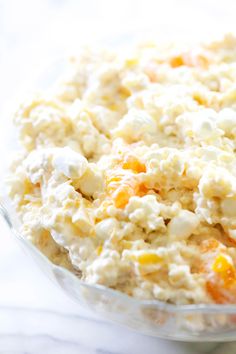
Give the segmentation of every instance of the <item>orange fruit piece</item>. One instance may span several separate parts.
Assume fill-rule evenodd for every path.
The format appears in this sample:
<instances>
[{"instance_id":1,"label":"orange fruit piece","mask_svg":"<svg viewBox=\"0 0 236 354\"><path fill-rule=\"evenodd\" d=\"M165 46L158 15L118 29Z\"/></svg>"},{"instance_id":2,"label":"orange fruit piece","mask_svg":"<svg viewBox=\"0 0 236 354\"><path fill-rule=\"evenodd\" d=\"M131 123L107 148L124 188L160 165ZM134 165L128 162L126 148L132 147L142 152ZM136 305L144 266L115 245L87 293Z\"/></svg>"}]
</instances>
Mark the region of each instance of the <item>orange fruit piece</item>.
<instances>
[{"instance_id":1,"label":"orange fruit piece","mask_svg":"<svg viewBox=\"0 0 236 354\"><path fill-rule=\"evenodd\" d=\"M207 58L204 55L200 54L187 53L183 53L183 54L178 55L171 58L169 62L172 67L175 68L186 65L186 66L193 67L198 67L207 68L209 64L209 62Z\"/></svg>"},{"instance_id":2,"label":"orange fruit piece","mask_svg":"<svg viewBox=\"0 0 236 354\"><path fill-rule=\"evenodd\" d=\"M206 289L207 291L215 302L221 304L232 303L236 303L236 271L234 266L227 257L227 256L220 252L215 258L211 266L212 273L210 273L210 278L206 282Z\"/></svg>"},{"instance_id":3,"label":"orange fruit piece","mask_svg":"<svg viewBox=\"0 0 236 354\"><path fill-rule=\"evenodd\" d=\"M137 195L141 197L142 196L146 195L148 191L148 187L147 189L146 187L142 182L138 187Z\"/></svg>"},{"instance_id":4,"label":"orange fruit piece","mask_svg":"<svg viewBox=\"0 0 236 354\"><path fill-rule=\"evenodd\" d=\"M213 282L211 281L207 281L206 283L206 287L207 291L215 302L219 304L224 304L229 302L229 298L223 293L222 289Z\"/></svg>"},{"instance_id":5,"label":"orange fruit piece","mask_svg":"<svg viewBox=\"0 0 236 354\"><path fill-rule=\"evenodd\" d=\"M172 57L170 60L170 65L174 68L176 68L182 66L186 64L183 56L181 55L177 55L179 56Z\"/></svg>"},{"instance_id":6,"label":"orange fruit piece","mask_svg":"<svg viewBox=\"0 0 236 354\"><path fill-rule=\"evenodd\" d=\"M135 173L146 172L146 166L139 161L136 157L129 155L123 160L122 165L123 169L116 169L111 173L107 175L106 180L106 189L108 194L114 202L115 206L118 208L124 208L128 204L130 197L137 195L138 196L142 196L146 194L148 190L143 183L140 183L134 175L134 174L124 170L128 169Z\"/></svg>"},{"instance_id":7,"label":"orange fruit piece","mask_svg":"<svg viewBox=\"0 0 236 354\"><path fill-rule=\"evenodd\" d=\"M135 195L134 189L129 186L130 185L125 184L121 186L113 193L113 197L116 208L124 208L128 203L130 198Z\"/></svg>"},{"instance_id":8,"label":"orange fruit piece","mask_svg":"<svg viewBox=\"0 0 236 354\"><path fill-rule=\"evenodd\" d=\"M224 285L227 286L228 286L233 283L236 279L236 272L234 267L232 263L228 260L226 256L222 254L219 254L215 259L213 264L212 265L212 270L224 281Z\"/></svg>"},{"instance_id":9,"label":"orange fruit piece","mask_svg":"<svg viewBox=\"0 0 236 354\"><path fill-rule=\"evenodd\" d=\"M125 169L129 169L136 173L146 172L146 168L145 164L141 163L135 156L129 155L127 156L126 156L122 165L122 168Z\"/></svg>"}]
</instances>

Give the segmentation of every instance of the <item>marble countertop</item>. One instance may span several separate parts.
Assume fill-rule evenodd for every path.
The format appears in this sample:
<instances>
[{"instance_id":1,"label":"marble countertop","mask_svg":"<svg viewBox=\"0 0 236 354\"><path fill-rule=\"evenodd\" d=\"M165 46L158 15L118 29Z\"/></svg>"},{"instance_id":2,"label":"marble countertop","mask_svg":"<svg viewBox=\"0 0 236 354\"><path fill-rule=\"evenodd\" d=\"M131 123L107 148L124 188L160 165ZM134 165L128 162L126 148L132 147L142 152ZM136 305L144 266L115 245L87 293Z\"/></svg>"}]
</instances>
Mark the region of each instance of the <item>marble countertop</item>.
<instances>
[{"instance_id":1,"label":"marble countertop","mask_svg":"<svg viewBox=\"0 0 236 354\"><path fill-rule=\"evenodd\" d=\"M170 13L169 8L176 6L175 0L167 0L161 4L155 0L137 1L132 0L115 2L106 0L77 0L34 0L0 0L0 119L0 131L4 134L5 118L3 107L21 90L24 83L38 73L45 63L72 51L74 46L87 41L98 40L111 35L118 36L122 27L123 32L140 28L140 23L144 26L158 23L166 26L175 22L185 21L185 26L197 26L201 20L201 28L205 27L213 28L213 24L221 24L226 17L225 28L233 28L235 8L232 0L219 1L219 6L212 0L199 0L193 10L195 2L191 0L179 0L179 17L174 10ZM138 354L148 353L185 354L197 354L202 353L227 354L236 353L236 342L228 343L184 343L167 341L141 335L120 326L108 323L91 312L75 303L45 277L34 261L19 248L4 222L0 220L0 353L59 354L89 353Z\"/></svg>"}]
</instances>

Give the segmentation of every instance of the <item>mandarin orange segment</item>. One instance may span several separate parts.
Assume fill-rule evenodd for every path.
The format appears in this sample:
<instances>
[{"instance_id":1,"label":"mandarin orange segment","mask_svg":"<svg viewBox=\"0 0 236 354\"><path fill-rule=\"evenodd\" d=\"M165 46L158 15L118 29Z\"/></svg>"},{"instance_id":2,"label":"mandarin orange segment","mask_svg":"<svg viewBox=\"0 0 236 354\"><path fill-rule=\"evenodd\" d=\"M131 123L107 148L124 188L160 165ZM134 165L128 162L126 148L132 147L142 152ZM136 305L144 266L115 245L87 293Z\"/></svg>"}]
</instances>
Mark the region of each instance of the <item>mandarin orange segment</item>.
<instances>
[{"instance_id":1,"label":"mandarin orange segment","mask_svg":"<svg viewBox=\"0 0 236 354\"><path fill-rule=\"evenodd\" d=\"M125 207L128 203L130 198L135 195L133 188L132 188L128 185L125 184L121 186L114 192L113 197L113 198L116 208L125 208Z\"/></svg>"},{"instance_id":2,"label":"mandarin orange segment","mask_svg":"<svg viewBox=\"0 0 236 354\"><path fill-rule=\"evenodd\" d=\"M175 68L185 65L185 62L183 56L179 55L177 56L176 56L170 59L170 65L174 68Z\"/></svg>"},{"instance_id":3,"label":"mandarin orange segment","mask_svg":"<svg viewBox=\"0 0 236 354\"><path fill-rule=\"evenodd\" d=\"M206 284L206 289L207 291L215 302L219 304L224 304L228 302L228 298L226 296L222 291L223 290L213 282L211 281L207 281Z\"/></svg>"},{"instance_id":4,"label":"mandarin orange segment","mask_svg":"<svg viewBox=\"0 0 236 354\"><path fill-rule=\"evenodd\" d=\"M107 175L106 182L106 189L108 194L111 198L117 208L124 208L129 201L130 197L137 195L138 196L142 196L147 193L147 189L144 184L139 182L133 173L124 170L126 169L130 169L134 172L138 173L146 171L145 165L140 162L137 158L129 155L123 162L123 170L114 170L114 172Z\"/></svg>"},{"instance_id":5,"label":"mandarin orange segment","mask_svg":"<svg viewBox=\"0 0 236 354\"><path fill-rule=\"evenodd\" d=\"M209 62L207 58L203 55L201 54L197 54L197 55L190 52L191 53L185 53L172 57L169 62L172 67L175 68L186 65L186 66L193 67L198 67L207 68L209 64Z\"/></svg>"},{"instance_id":6,"label":"mandarin orange segment","mask_svg":"<svg viewBox=\"0 0 236 354\"><path fill-rule=\"evenodd\" d=\"M212 268L215 272L220 273L225 272L232 268L232 265L227 259L224 255L220 254L216 257L216 258L212 266Z\"/></svg>"},{"instance_id":7,"label":"mandarin orange segment","mask_svg":"<svg viewBox=\"0 0 236 354\"><path fill-rule=\"evenodd\" d=\"M125 158L123 164L122 163L122 168L125 169L129 169L136 173L146 172L146 166L138 160L135 156L130 156L130 155L126 157Z\"/></svg>"},{"instance_id":8,"label":"mandarin orange segment","mask_svg":"<svg viewBox=\"0 0 236 354\"><path fill-rule=\"evenodd\" d=\"M225 285L229 285L236 280L236 272L234 267L232 263L227 259L225 255L221 254L219 254L215 259L213 264L212 265L212 270L216 273L217 273L219 277L223 280Z\"/></svg>"},{"instance_id":9,"label":"mandarin orange segment","mask_svg":"<svg viewBox=\"0 0 236 354\"><path fill-rule=\"evenodd\" d=\"M147 194L148 190L144 184L145 183L141 183L138 187L138 193L137 191L138 196L143 196Z\"/></svg>"},{"instance_id":10,"label":"mandarin orange segment","mask_svg":"<svg viewBox=\"0 0 236 354\"><path fill-rule=\"evenodd\" d=\"M108 193L114 201L116 207L119 208L124 208L127 204L131 196L142 196L146 195L148 190L143 183L139 183L134 179L124 179L124 180L113 182L107 185L107 189Z\"/></svg>"}]
</instances>

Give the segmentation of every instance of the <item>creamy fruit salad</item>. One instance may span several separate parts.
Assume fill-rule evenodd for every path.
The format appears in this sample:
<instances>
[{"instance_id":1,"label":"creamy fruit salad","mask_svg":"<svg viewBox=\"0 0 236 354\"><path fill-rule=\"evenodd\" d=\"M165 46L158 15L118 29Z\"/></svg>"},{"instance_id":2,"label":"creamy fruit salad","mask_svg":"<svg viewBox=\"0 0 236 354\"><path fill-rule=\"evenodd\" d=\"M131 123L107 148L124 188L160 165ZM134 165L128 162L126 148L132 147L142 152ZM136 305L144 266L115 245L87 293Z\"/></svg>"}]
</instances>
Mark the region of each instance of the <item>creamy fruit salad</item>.
<instances>
[{"instance_id":1,"label":"creamy fruit salad","mask_svg":"<svg viewBox=\"0 0 236 354\"><path fill-rule=\"evenodd\" d=\"M14 121L19 130L22 149L13 161L9 179L10 193L21 222L21 233L54 262L71 270L87 283L104 285L140 299L156 299L175 304L210 303L236 303L236 62L236 37L227 34L223 39L198 45L146 43L131 50L112 51L84 49L79 56L71 59L70 70L51 88L30 98L20 106L15 115Z\"/></svg>"}]
</instances>

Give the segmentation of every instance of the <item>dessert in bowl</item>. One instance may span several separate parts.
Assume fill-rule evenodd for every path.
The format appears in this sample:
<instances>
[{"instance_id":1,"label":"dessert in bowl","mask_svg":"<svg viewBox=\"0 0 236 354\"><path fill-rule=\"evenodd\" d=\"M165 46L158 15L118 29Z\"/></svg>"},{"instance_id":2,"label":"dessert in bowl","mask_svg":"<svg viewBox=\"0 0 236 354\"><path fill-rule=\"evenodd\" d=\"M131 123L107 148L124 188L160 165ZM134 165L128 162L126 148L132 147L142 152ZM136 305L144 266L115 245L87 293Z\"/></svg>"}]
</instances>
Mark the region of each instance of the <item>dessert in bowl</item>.
<instances>
[{"instance_id":1,"label":"dessert in bowl","mask_svg":"<svg viewBox=\"0 0 236 354\"><path fill-rule=\"evenodd\" d=\"M78 57L72 58L69 72L47 89L23 102L15 113L14 121L19 131L21 148L15 156L8 179L9 193L19 220L18 232L21 239L50 270L50 274L73 296L104 312L110 317L146 333L177 339L202 340L204 335L206 340L229 340L235 338L236 292L236 137L235 86L234 82L236 67L236 37L227 34L223 39L193 45L147 43L126 51L83 49ZM45 256L51 261L45 262Z\"/></svg>"}]
</instances>

